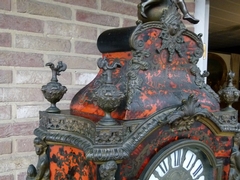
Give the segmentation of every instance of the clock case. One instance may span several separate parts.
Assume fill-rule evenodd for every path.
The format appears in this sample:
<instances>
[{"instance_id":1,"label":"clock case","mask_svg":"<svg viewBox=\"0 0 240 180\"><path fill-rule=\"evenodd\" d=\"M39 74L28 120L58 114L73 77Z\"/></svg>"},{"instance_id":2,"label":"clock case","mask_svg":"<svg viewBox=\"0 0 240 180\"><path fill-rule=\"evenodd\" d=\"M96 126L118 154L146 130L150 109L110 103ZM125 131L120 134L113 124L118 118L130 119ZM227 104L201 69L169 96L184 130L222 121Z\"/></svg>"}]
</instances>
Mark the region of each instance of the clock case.
<instances>
[{"instance_id":1,"label":"clock case","mask_svg":"<svg viewBox=\"0 0 240 180\"><path fill-rule=\"evenodd\" d=\"M238 119L238 112L230 106L234 101L228 101L228 108L220 109L220 98L203 80L209 73L200 71L197 66L198 60L202 57L204 50L201 35L197 35L185 27L175 5L171 4L163 12L158 21L143 22L139 21L137 26L110 30L103 32L98 39L98 47L104 57L99 59L98 64L100 71L94 80L78 92L74 97L70 105L70 110L64 110L59 113L40 111L40 120L39 127L33 132L37 136L34 142L36 148L41 146L42 152L38 153L39 157L37 166L29 165L27 179L61 179L108 180L114 179L119 180L147 180L159 164L172 153L182 148L189 148L196 153L205 165L203 168L206 173L206 179L211 178L218 180L236 179L239 175L238 165L239 161L238 134L240 130ZM228 85L225 89L228 95L239 93L231 86L230 90Z\"/></svg>"}]
</instances>

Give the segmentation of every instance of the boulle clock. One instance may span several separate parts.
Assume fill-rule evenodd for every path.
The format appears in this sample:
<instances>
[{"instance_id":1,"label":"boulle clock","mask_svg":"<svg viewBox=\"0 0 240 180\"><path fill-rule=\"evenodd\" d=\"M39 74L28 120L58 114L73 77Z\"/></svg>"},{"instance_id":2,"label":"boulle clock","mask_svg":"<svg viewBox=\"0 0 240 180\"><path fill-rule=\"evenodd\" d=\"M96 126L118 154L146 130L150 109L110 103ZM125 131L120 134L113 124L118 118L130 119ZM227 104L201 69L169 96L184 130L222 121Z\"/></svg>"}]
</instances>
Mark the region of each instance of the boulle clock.
<instances>
[{"instance_id":1,"label":"boulle clock","mask_svg":"<svg viewBox=\"0 0 240 180\"><path fill-rule=\"evenodd\" d=\"M48 98L54 107L40 112L40 118L39 126L33 133L38 137L34 142L39 158L37 166L30 165L27 174L27 180L45 180L72 179L95 180L229 180L240 179L240 172L239 161L240 157L239 146L239 137L233 138L240 130L240 125L238 121L238 113L231 105L239 98L239 92L232 84L233 73L229 73L227 86L219 93L221 97L204 82L209 73L205 71L201 72L197 65L204 51L201 35L188 30L181 19L181 15L191 22L197 23L197 20L188 13L184 1L162 0L142 0L138 7L141 18L137 21L137 26L107 30L100 35L97 41L97 46L102 55L97 64L100 70L95 79L80 90L72 99L69 110L61 110L56 108L56 104L67 90L57 91L49 82L43 89L49 89ZM60 71L66 70L66 66L60 63L56 67L50 63L53 74L52 81L58 81L56 77ZM220 110L220 100L224 100L228 105L224 110ZM42 150L40 154L37 150L40 146Z\"/></svg>"}]
</instances>

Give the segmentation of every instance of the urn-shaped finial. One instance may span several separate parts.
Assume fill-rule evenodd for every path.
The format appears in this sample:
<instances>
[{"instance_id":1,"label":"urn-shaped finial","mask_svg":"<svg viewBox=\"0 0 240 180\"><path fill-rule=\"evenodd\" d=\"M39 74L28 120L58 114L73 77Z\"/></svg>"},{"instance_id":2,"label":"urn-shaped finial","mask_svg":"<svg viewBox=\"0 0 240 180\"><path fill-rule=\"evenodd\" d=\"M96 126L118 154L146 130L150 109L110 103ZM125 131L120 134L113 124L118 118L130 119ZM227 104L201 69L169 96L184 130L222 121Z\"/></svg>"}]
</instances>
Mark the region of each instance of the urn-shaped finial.
<instances>
[{"instance_id":1,"label":"urn-shaped finial","mask_svg":"<svg viewBox=\"0 0 240 180\"><path fill-rule=\"evenodd\" d=\"M117 89L115 85L113 85L111 76L113 70L122 66L118 63L114 63L111 65L109 65L106 59L107 58L100 58L97 63L99 68L104 70L104 75L106 75L106 79L104 83L97 89L96 90L94 95L97 102L97 104L100 108L104 110L105 114L105 115L98 123L101 125L115 125L117 124L116 120L111 117L111 112L115 110L120 104L122 99L124 98L124 94L120 91Z\"/></svg>"},{"instance_id":2,"label":"urn-shaped finial","mask_svg":"<svg viewBox=\"0 0 240 180\"><path fill-rule=\"evenodd\" d=\"M232 106L233 103L237 101L238 101L238 99L240 95L240 91L234 87L232 82L235 75L235 73L230 70L228 73L227 81L227 85L218 92L219 95L222 101L228 104L229 105L225 108L221 110L226 110L231 111L229 110L234 110L234 108Z\"/></svg>"},{"instance_id":3,"label":"urn-shaped finial","mask_svg":"<svg viewBox=\"0 0 240 180\"><path fill-rule=\"evenodd\" d=\"M56 68L54 64L50 62L45 65L48 66L49 66L52 71L52 76L51 80L47 85L43 85L41 90L44 95L44 96L51 104L51 105L46 111L50 113L60 113L60 109L56 107L56 103L60 101L64 94L66 93L67 89L64 85L63 87L58 81L57 76L58 74L59 76L61 71L65 71L67 67L66 64L61 61L59 61L57 67L56 65Z\"/></svg>"}]
</instances>

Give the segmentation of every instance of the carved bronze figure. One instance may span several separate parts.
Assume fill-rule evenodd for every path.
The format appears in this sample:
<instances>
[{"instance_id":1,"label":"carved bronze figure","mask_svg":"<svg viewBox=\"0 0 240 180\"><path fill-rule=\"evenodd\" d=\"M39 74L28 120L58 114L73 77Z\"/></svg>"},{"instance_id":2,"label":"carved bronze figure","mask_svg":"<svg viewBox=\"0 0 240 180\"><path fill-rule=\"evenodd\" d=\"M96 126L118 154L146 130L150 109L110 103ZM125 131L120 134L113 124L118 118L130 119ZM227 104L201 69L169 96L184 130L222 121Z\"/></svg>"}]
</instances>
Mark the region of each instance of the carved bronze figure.
<instances>
[{"instance_id":1,"label":"carved bronze figure","mask_svg":"<svg viewBox=\"0 0 240 180\"><path fill-rule=\"evenodd\" d=\"M230 175L229 180L240 180L240 148L239 150L240 146L240 133L237 133L234 137L234 146L232 150L231 161L231 165L230 163L231 168L230 171Z\"/></svg>"},{"instance_id":2,"label":"carved bronze figure","mask_svg":"<svg viewBox=\"0 0 240 180\"><path fill-rule=\"evenodd\" d=\"M155 4L168 5L170 3L174 3L181 11L183 15L183 19L189 21L191 23L196 24L200 21L196 19L188 12L188 10L184 0L142 0L142 1L139 5L139 9L140 13L144 18L149 19L147 18L152 19L152 18L147 16L148 13L147 12L153 7L157 5ZM160 16L159 17L160 19Z\"/></svg>"},{"instance_id":3,"label":"carved bronze figure","mask_svg":"<svg viewBox=\"0 0 240 180\"><path fill-rule=\"evenodd\" d=\"M34 139L34 143L36 154L39 156L37 166L35 167L31 164L28 168L27 172L27 176L26 180L49 180L50 176L50 171L49 166L50 168L49 162L50 164L49 159L47 153L47 149L48 147L44 140L46 138L42 139L39 139L41 138L37 137Z\"/></svg>"},{"instance_id":4,"label":"carved bronze figure","mask_svg":"<svg viewBox=\"0 0 240 180\"><path fill-rule=\"evenodd\" d=\"M109 161L101 165L99 169L101 180L115 180L115 174L117 169L117 165L115 161Z\"/></svg>"}]
</instances>

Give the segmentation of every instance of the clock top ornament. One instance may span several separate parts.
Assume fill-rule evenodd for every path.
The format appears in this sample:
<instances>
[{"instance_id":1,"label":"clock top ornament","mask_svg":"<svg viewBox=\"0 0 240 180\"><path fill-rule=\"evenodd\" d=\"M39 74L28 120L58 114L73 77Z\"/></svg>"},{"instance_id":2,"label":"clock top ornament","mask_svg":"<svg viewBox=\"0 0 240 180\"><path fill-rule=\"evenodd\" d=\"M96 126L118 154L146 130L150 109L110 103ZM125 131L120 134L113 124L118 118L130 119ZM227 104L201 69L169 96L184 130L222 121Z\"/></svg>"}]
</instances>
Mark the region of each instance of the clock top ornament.
<instances>
[{"instance_id":1,"label":"clock top ornament","mask_svg":"<svg viewBox=\"0 0 240 180\"><path fill-rule=\"evenodd\" d=\"M129 120L146 118L160 110L173 106L180 105L182 100L193 94L201 101L201 107L207 108L209 112L219 111L219 96L204 82L204 78L208 75L207 71L202 73L197 66L198 59L203 55L203 44L201 38L201 34L197 35L187 29L181 19L181 15L178 10L179 8L183 13L183 18L195 23L199 21L189 14L184 1L174 1L164 0L160 1L152 0L142 2L138 5L138 9L140 16L137 22L137 26L125 28L114 29L103 32L99 37L97 41L98 49L103 54L103 58L109 65L117 63L122 67L111 71L112 83L123 95L121 99L117 100L113 100L121 102L111 114L114 119L121 120ZM95 95L97 90L102 91L101 89L108 79L103 69L100 69L99 73L93 81L78 92L72 100L71 105L71 114L85 117L97 122L107 113L96 104Z\"/></svg>"}]
</instances>

